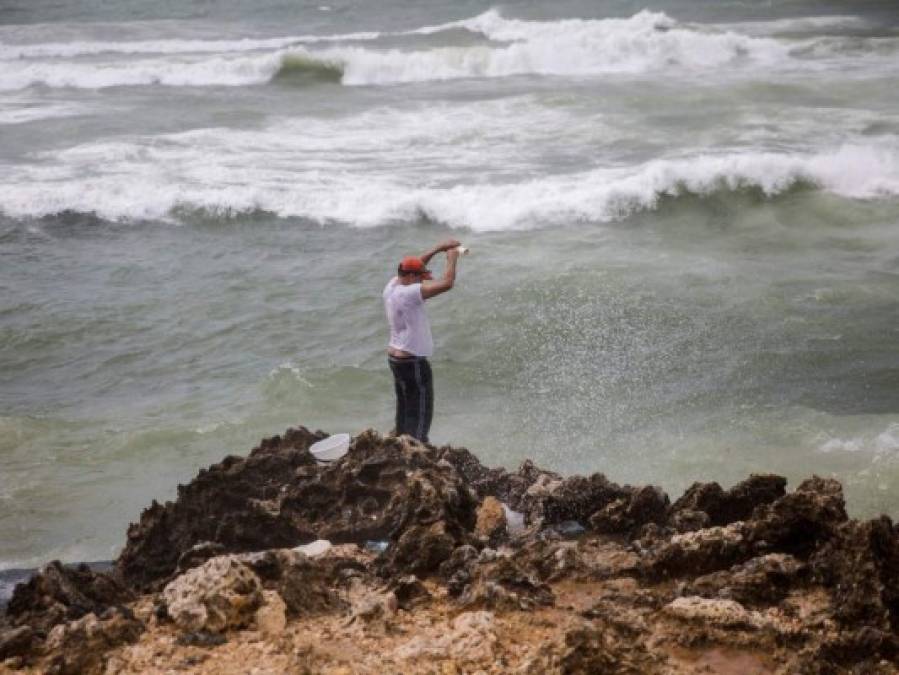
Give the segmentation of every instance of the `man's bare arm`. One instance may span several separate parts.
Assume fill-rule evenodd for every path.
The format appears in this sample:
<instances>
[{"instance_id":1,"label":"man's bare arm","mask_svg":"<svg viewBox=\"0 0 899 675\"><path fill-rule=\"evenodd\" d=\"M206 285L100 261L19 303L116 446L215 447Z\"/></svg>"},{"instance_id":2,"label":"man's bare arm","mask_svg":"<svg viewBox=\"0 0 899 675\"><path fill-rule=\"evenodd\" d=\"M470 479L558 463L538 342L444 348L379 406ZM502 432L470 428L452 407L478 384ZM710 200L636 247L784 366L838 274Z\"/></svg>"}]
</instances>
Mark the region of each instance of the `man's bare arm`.
<instances>
[{"instance_id":1,"label":"man's bare arm","mask_svg":"<svg viewBox=\"0 0 899 675\"><path fill-rule=\"evenodd\" d=\"M449 250L459 246L460 242L454 239L449 239L437 245L419 257L426 266L433 256L440 252Z\"/></svg>"},{"instance_id":2,"label":"man's bare arm","mask_svg":"<svg viewBox=\"0 0 899 675\"><path fill-rule=\"evenodd\" d=\"M457 247L452 247L447 250L447 259L443 278L439 280L427 281L422 282L421 287L422 298L426 300L449 290L453 287L456 273L456 265L459 254Z\"/></svg>"}]
</instances>

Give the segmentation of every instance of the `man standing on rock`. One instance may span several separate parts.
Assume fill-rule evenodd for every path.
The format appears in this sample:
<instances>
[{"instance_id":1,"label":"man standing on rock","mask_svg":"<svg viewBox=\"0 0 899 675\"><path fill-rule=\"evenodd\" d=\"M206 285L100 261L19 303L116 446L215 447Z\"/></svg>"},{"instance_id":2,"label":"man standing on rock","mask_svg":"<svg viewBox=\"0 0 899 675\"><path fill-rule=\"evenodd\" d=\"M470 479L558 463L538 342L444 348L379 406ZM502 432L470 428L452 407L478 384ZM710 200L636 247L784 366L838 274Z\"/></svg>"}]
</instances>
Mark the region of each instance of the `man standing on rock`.
<instances>
[{"instance_id":1,"label":"man standing on rock","mask_svg":"<svg viewBox=\"0 0 899 675\"><path fill-rule=\"evenodd\" d=\"M433 389L431 368L427 358L433 354L433 342L429 323L424 306L425 301L451 289L454 285L460 242L450 239L436 246L419 257L409 256L403 258L398 267L398 274L389 281L382 294L390 330L388 349L388 362L394 377L396 401L395 434L408 434L423 442L427 442L433 411ZM432 257L445 250L447 258L443 279L434 280L426 266Z\"/></svg>"}]
</instances>

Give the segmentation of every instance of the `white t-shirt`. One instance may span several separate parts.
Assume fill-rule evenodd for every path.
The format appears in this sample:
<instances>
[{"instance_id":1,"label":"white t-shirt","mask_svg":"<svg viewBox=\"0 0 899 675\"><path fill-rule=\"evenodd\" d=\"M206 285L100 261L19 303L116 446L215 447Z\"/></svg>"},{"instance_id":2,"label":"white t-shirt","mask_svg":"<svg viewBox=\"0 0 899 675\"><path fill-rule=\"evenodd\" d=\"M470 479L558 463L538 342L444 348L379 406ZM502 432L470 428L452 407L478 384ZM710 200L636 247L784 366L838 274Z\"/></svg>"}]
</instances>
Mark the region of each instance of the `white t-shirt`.
<instances>
[{"instance_id":1,"label":"white t-shirt","mask_svg":"<svg viewBox=\"0 0 899 675\"><path fill-rule=\"evenodd\" d=\"M429 323L424 306L420 283L404 285L395 276L386 286L382 294L390 330L389 346L418 356L427 357L433 355L433 342Z\"/></svg>"}]
</instances>

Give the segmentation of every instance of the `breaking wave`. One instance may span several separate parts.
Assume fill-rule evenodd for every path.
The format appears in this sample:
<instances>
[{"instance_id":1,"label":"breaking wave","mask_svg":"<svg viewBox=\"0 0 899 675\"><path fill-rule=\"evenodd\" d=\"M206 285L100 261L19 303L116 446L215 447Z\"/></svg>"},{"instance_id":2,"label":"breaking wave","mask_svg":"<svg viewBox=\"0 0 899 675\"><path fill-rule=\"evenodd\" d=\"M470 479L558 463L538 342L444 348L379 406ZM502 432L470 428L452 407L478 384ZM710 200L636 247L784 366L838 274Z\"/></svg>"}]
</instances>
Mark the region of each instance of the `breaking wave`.
<instances>
[{"instance_id":1,"label":"breaking wave","mask_svg":"<svg viewBox=\"0 0 899 675\"><path fill-rule=\"evenodd\" d=\"M90 178L73 178L60 184L57 172L44 180L32 169L18 181L6 181L0 188L0 209L11 217L39 217L68 211L92 213L110 220L176 219L178 214L201 211L220 218L263 211L282 217L300 217L323 223L338 222L363 227L427 219L480 231L547 227L570 222L606 222L623 219L636 212L657 209L662 200L689 195L707 196L730 191L752 190L770 198L800 186L809 186L849 198L892 198L899 195L899 152L871 146L846 146L831 152L807 155L743 152L656 160L630 167L603 168L572 174L546 176L526 181L501 184L456 184L441 189L415 182L414 176L379 177L346 171L274 174L265 166L204 165L205 175L169 173L150 157L142 166L137 149L127 161L108 167L108 173Z\"/></svg>"},{"instance_id":2,"label":"breaking wave","mask_svg":"<svg viewBox=\"0 0 899 675\"><path fill-rule=\"evenodd\" d=\"M262 84L299 71L312 72L347 85L375 85L471 78L494 78L521 75L587 76L707 70L745 65L766 67L793 66L803 61L795 56L806 42L740 33L739 28L681 24L661 12L642 11L627 19L528 21L503 18L495 9L470 19L396 33L353 33L341 35L232 40L165 40L134 42L82 42L0 46L0 91L35 86L87 88L146 85L187 86L238 86ZM483 38L483 43L467 46L440 46L439 40L429 49L378 48L376 41L383 36L432 35L462 29Z\"/></svg>"}]
</instances>

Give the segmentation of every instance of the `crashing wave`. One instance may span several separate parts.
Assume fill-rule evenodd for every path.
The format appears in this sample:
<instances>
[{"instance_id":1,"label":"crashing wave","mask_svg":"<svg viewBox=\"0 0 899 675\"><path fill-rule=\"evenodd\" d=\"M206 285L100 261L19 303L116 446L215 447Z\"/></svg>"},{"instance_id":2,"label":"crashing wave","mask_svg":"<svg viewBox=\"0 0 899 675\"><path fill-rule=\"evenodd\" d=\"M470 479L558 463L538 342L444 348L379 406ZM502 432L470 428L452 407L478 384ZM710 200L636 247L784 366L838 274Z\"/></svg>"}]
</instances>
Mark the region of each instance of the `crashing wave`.
<instances>
[{"instance_id":1,"label":"crashing wave","mask_svg":"<svg viewBox=\"0 0 899 675\"><path fill-rule=\"evenodd\" d=\"M291 175L289 180L259 167L255 176L245 164L238 169L224 165L209 168L205 181L152 167L152 157L142 169L137 151L126 161L131 173L124 174L121 166L110 167L108 174L57 182L52 175L43 181L35 171L0 186L1 211L11 217L36 217L68 211L89 212L110 220L170 219L176 214L198 210L214 216L227 217L264 211L281 217L300 217L323 223L340 222L362 227L426 219L481 231L544 227L573 222L607 222L622 219L638 211L657 209L663 200L688 195L704 197L727 191L751 190L770 198L801 186L812 186L843 197L858 198L894 197L899 194L899 153L883 148L856 145L811 155L745 152L655 160L637 166L601 168L575 174L546 176L522 182L499 184L456 184L446 189L416 185L410 177L379 178L366 174L336 172L323 175L315 170Z\"/></svg>"}]
</instances>

